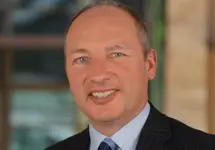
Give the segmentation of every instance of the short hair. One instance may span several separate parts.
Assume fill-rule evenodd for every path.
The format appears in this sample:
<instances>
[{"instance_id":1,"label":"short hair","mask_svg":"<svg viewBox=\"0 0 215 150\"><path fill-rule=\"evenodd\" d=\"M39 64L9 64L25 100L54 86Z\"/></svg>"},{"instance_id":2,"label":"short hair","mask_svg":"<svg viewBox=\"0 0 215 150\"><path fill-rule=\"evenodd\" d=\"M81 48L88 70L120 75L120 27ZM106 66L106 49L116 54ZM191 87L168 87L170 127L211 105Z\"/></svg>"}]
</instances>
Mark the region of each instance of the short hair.
<instances>
[{"instance_id":1,"label":"short hair","mask_svg":"<svg viewBox=\"0 0 215 150\"><path fill-rule=\"evenodd\" d=\"M144 49L144 53L146 53L150 50L150 46L147 34L147 29L143 20L142 19L133 9L126 5L122 3L111 0L101 0L97 1L87 5L81 9L78 13L73 16L70 26L71 26L74 21L82 14L86 11L92 8L100 6L106 6L104 5L111 6L121 9L127 13L135 20L137 27L139 31L140 41L142 44Z\"/></svg>"}]
</instances>

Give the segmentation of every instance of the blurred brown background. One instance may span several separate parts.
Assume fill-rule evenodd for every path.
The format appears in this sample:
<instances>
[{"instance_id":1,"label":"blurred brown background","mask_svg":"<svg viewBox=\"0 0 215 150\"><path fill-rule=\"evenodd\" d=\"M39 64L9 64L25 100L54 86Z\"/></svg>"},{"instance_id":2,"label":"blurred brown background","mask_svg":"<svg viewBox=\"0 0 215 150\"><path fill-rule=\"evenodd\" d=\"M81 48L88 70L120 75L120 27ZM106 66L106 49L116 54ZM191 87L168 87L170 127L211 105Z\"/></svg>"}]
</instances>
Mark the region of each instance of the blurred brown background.
<instances>
[{"instance_id":1,"label":"blurred brown background","mask_svg":"<svg viewBox=\"0 0 215 150\"><path fill-rule=\"evenodd\" d=\"M64 64L63 47L66 30L70 23L72 18L77 11L87 4L91 3L96 0L0 0L0 150L37 150L42 149L56 142L71 136L85 127L87 120L81 112L77 109L70 91L64 69ZM206 132L215 133L215 10L215 0L179 0L175 1L171 0L118 0L134 8L143 18L149 31L151 46L156 49L158 56L158 68L156 80L150 82L149 89L150 99L159 110L172 117L182 121L191 126Z\"/></svg>"}]
</instances>

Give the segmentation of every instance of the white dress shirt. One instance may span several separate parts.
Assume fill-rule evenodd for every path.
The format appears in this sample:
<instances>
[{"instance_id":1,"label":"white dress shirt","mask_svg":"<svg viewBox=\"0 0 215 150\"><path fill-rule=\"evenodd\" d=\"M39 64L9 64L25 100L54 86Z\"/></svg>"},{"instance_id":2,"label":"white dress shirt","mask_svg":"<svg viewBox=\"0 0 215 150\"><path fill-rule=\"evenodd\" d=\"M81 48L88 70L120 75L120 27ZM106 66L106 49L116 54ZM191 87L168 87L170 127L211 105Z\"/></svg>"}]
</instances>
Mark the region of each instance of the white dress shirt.
<instances>
[{"instance_id":1,"label":"white dress shirt","mask_svg":"<svg viewBox=\"0 0 215 150\"><path fill-rule=\"evenodd\" d=\"M150 106L148 102L147 104L143 110L134 118L127 124L110 137L120 148L117 150L135 150L141 130L145 123L150 111ZM106 136L100 133L90 124L89 126L90 140L91 138L90 150L97 150L97 149L102 141L106 138Z\"/></svg>"}]
</instances>

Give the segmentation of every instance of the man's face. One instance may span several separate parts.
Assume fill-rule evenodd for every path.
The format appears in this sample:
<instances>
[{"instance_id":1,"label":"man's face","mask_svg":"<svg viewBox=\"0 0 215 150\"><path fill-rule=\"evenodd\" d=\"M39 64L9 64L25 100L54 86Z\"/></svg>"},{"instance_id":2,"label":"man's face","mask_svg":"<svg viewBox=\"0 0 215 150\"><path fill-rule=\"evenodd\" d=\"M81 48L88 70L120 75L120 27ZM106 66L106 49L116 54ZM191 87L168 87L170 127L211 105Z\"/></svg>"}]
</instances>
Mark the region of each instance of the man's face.
<instances>
[{"instance_id":1,"label":"man's face","mask_svg":"<svg viewBox=\"0 0 215 150\"><path fill-rule=\"evenodd\" d=\"M136 27L135 22L128 14L118 8L104 6L102 7L94 8L85 12L75 20L68 33L66 43L66 70L69 81L71 91L72 91L76 102L79 107L89 118L91 122L110 122L118 120L125 120L141 111L144 107L148 99L147 94L148 80L154 78L156 67L156 55L154 50L150 51L144 59L143 47L138 36L138 31Z\"/></svg>"}]
</instances>

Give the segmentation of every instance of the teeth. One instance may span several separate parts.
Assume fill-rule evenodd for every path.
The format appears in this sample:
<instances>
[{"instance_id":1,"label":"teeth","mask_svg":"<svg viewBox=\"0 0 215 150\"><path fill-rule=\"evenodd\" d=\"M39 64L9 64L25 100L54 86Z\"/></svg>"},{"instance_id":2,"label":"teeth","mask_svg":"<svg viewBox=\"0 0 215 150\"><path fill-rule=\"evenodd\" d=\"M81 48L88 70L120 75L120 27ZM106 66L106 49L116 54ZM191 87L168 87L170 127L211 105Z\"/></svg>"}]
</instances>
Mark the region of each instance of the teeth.
<instances>
[{"instance_id":1,"label":"teeth","mask_svg":"<svg viewBox=\"0 0 215 150\"><path fill-rule=\"evenodd\" d=\"M114 90L107 90L109 91L99 92L94 92L91 94L95 97L99 98L103 98L108 96L114 92L116 91Z\"/></svg>"}]
</instances>

